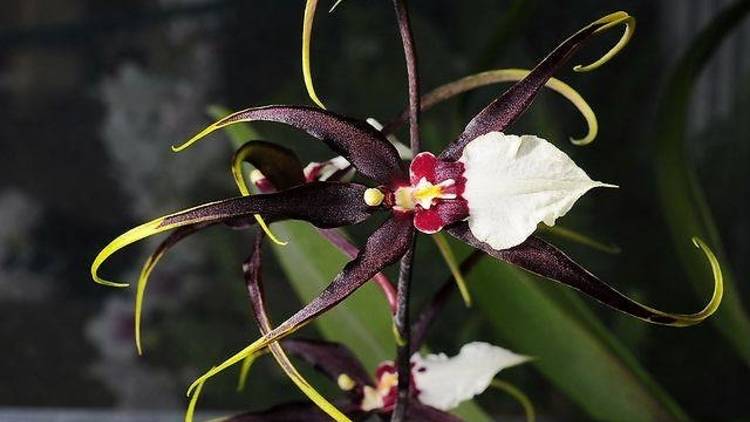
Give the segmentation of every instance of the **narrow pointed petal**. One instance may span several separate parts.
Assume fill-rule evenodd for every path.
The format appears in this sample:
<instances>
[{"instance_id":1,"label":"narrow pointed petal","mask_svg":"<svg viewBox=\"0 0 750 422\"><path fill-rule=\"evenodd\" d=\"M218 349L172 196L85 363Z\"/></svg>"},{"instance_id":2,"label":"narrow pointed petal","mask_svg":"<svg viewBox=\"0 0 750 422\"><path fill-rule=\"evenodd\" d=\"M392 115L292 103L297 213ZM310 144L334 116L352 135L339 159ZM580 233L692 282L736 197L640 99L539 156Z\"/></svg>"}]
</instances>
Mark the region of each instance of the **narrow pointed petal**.
<instances>
[{"instance_id":1,"label":"narrow pointed petal","mask_svg":"<svg viewBox=\"0 0 750 422\"><path fill-rule=\"evenodd\" d=\"M449 357L444 354L431 354L424 357L417 353L412 356L411 360L413 367L412 371L420 402L438 409L447 411L456 407L462 402L470 399L486 390L490 385L496 374L503 369L527 362L530 358L491 344L482 342L473 342L464 345L456 356Z\"/></svg>"},{"instance_id":2,"label":"narrow pointed petal","mask_svg":"<svg viewBox=\"0 0 750 422\"><path fill-rule=\"evenodd\" d=\"M504 131L527 110L541 88L560 67L569 61L575 52L594 35L621 23L629 22L631 18L624 12L616 12L600 19L582 29L563 42L544 59L523 79L515 84L504 93L475 116L468 124L461 135L441 153L440 158L447 160L456 160L461 154L465 146L472 140L484 134L495 131L500 132ZM624 46L621 40L604 58L606 61ZM600 60L593 64L598 66L604 63Z\"/></svg>"},{"instance_id":3,"label":"narrow pointed petal","mask_svg":"<svg viewBox=\"0 0 750 422\"><path fill-rule=\"evenodd\" d=\"M395 182L408 180L400 158L394 146L378 131L363 121L338 115L324 110L299 106L268 106L246 109L232 114L214 123L181 145L172 148L178 153L216 130L241 122L264 121L282 123L303 131L327 144L333 151L343 156L363 175L381 184L389 185Z\"/></svg>"},{"instance_id":4,"label":"narrow pointed petal","mask_svg":"<svg viewBox=\"0 0 750 422\"><path fill-rule=\"evenodd\" d=\"M279 341L302 327L332 307L344 300L382 269L398 260L406 251L411 244L414 234L414 229L410 218L394 217L386 220L369 238L357 257L346 265L340 273L323 292L302 309L270 332L246 347L197 379L188 390L188 395L199 384L212 377L227 368L241 361L247 356L252 355L265 348L273 341Z\"/></svg>"},{"instance_id":5,"label":"narrow pointed petal","mask_svg":"<svg viewBox=\"0 0 750 422\"><path fill-rule=\"evenodd\" d=\"M580 197L592 188L616 186L594 181L563 152L546 140L530 135L520 136L491 132L474 139L464 150L459 162L464 163L466 183L463 195L468 205L468 222L474 236L496 249L506 249L521 243L536 230L540 221L552 227L558 218L566 214Z\"/></svg>"},{"instance_id":6,"label":"narrow pointed petal","mask_svg":"<svg viewBox=\"0 0 750 422\"><path fill-rule=\"evenodd\" d=\"M242 166L244 162L251 164L267 178L277 189L282 190L301 184L305 181L301 163L294 152L288 149L269 142L257 140L244 143L234 154L232 160L232 174L240 192L244 197L251 194L242 171ZM266 235L275 243L286 246L287 242L281 241L274 235L261 215L255 213L254 218Z\"/></svg>"},{"instance_id":7,"label":"narrow pointed petal","mask_svg":"<svg viewBox=\"0 0 750 422\"><path fill-rule=\"evenodd\" d=\"M262 232L257 231L251 254L243 264L243 271L254 317L263 335L271 331L272 327L270 319L267 314L262 281ZM320 394L299 372L292 363L279 343L273 341L268 347L274 358L285 373L306 396L330 417L339 422L346 422L351 420Z\"/></svg>"},{"instance_id":8,"label":"narrow pointed petal","mask_svg":"<svg viewBox=\"0 0 750 422\"><path fill-rule=\"evenodd\" d=\"M713 314L720 305L723 293L723 282L721 270L712 251L699 239L693 238L694 244L704 252L711 266L714 278L714 291L711 299L704 309L694 314L681 314L667 313L638 303L627 297L593 275L552 245L536 237L532 236L520 245L506 250L497 250L478 240L473 236L466 223L461 222L448 229L449 233L473 247L481 250L491 256L522 268L532 273L566 285L582 292L604 304L617 310L648 322L664 325L682 327L698 324Z\"/></svg>"},{"instance_id":9,"label":"narrow pointed petal","mask_svg":"<svg viewBox=\"0 0 750 422\"><path fill-rule=\"evenodd\" d=\"M421 110L425 111L442 102L466 92L482 87L499 83L520 81L529 75L531 70L510 68L492 70L470 75L455 81L439 86L423 96L421 102ZM569 138L572 143L579 146L591 143L596 137L598 133L598 121L594 112L584 98L573 88L561 80L555 78L551 78L545 82L544 86L559 94L569 101L579 112L585 120L588 128L586 135L581 138ZM397 118L390 122L382 131L387 135L393 132L408 119L408 110L404 110Z\"/></svg>"},{"instance_id":10,"label":"narrow pointed petal","mask_svg":"<svg viewBox=\"0 0 750 422\"><path fill-rule=\"evenodd\" d=\"M356 257L360 250L342 233L340 229L319 229L319 233L331 243L352 259ZM392 282L384 273L380 272L373 277L373 281L379 286L385 297L389 305L392 314L395 314L397 306L397 294Z\"/></svg>"},{"instance_id":11,"label":"narrow pointed petal","mask_svg":"<svg viewBox=\"0 0 750 422\"><path fill-rule=\"evenodd\" d=\"M177 228L202 223L215 223L222 222L230 224L242 220L254 214L262 214L272 221L287 219L295 219L307 221L319 227L327 228L355 224L363 221L377 209L366 206L362 198L367 187L361 185L326 182L315 182L306 184L283 192L234 198L205 204L155 219L134 228L119 236L102 249L95 258L90 269L93 280L100 284L116 287L127 287L128 283L114 283L101 278L98 274L99 267L114 253L131 244L148 237Z\"/></svg>"},{"instance_id":12,"label":"narrow pointed petal","mask_svg":"<svg viewBox=\"0 0 750 422\"><path fill-rule=\"evenodd\" d=\"M308 95L313 102L317 104L320 108L325 109L325 106L318 96L315 90L313 81L310 56L313 25L318 2L318 0L307 0L304 11L302 37L302 66L303 78Z\"/></svg>"}]
</instances>

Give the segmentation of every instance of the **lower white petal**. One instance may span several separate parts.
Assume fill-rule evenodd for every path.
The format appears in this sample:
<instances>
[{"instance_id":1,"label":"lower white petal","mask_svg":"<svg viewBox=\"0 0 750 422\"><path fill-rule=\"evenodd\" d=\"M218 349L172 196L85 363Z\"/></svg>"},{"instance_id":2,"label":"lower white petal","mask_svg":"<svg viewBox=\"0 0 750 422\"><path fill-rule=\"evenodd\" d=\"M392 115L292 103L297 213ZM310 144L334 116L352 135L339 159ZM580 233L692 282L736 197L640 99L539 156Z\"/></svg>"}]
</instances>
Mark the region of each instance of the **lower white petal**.
<instances>
[{"instance_id":1,"label":"lower white petal","mask_svg":"<svg viewBox=\"0 0 750 422\"><path fill-rule=\"evenodd\" d=\"M530 358L490 344L481 342L473 342L463 346L458 355L450 358L443 354L433 354L422 357L417 353L412 356L414 383L419 392L418 398L420 402L441 410L449 410L455 408L462 402L482 393L490 384L495 375L502 369L526 362Z\"/></svg>"},{"instance_id":2,"label":"lower white petal","mask_svg":"<svg viewBox=\"0 0 750 422\"><path fill-rule=\"evenodd\" d=\"M475 139L466 146L460 159L465 165L466 188L463 197L467 200L469 209L469 226L473 235L496 249L506 249L520 244L533 233L540 221L552 227L556 219L569 211L577 199L593 187L617 187L592 180L563 152L547 141L532 135L508 135L498 132L491 132Z\"/></svg>"}]
</instances>

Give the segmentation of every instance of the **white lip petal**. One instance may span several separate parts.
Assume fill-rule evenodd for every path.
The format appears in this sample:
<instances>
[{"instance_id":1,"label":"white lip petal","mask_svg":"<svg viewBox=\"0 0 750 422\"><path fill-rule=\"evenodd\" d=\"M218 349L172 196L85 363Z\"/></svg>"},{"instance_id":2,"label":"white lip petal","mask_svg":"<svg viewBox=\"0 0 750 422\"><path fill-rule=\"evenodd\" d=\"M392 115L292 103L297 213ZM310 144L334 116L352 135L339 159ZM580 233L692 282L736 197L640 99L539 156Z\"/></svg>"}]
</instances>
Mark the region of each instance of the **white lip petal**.
<instances>
[{"instance_id":1,"label":"white lip petal","mask_svg":"<svg viewBox=\"0 0 750 422\"><path fill-rule=\"evenodd\" d=\"M481 342L472 342L463 346L458 355L450 358L443 354L433 354L422 357L418 354L414 354L411 359L414 366L412 370L416 387L419 392L418 398L420 402L441 410L449 410L457 407L460 403L481 393L488 387L495 376L500 370L526 362L530 358L490 344Z\"/></svg>"},{"instance_id":2,"label":"white lip petal","mask_svg":"<svg viewBox=\"0 0 750 422\"><path fill-rule=\"evenodd\" d=\"M552 227L557 218L568 212L576 201L589 190L596 187L617 187L594 181L563 152L547 141L532 135L508 135L498 132L491 132L475 139L466 146L460 159L465 165L466 188L463 196L467 200L469 209L469 227L474 236L496 249L506 249L520 244L533 233L540 221Z\"/></svg>"}]
</instances>

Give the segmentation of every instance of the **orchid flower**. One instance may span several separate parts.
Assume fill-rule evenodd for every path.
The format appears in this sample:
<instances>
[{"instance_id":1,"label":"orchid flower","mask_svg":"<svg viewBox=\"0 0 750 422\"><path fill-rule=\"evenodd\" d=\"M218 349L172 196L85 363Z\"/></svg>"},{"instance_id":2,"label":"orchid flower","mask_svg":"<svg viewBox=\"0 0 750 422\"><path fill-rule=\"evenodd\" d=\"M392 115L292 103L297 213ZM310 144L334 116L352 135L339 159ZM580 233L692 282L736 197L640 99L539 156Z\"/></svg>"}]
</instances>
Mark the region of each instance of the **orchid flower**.
<instances>
[{"instance_id":1,"label":"orchid flower","mask_svg":"<svg viewBox=\"0 0 750 422\"><path fill-rule=\"evenodd\" d=\"M429 234L443 231L490 256L578 290L615 309L649 322L673 326L687 326L701 322L718 308L722 295L721 271L710 249L697 238L693 241L707 256L714 274L714 293L707 306L695 314L671 314L642 305L628 298L590 273L552 245L533 235L539 223L553 225L588 189L613 186L593 180L563 152L544 139L531 135L517 136L506 132L530 105L538 92L558 69L592 36L619 24L626 24L625 36L606 55L589 66L576 66L577 70L590 70L604 63L623 47L632 32L632 18L622 11L599 19L565 40L522 79L477 114L467 125L461 134L438 155L426 152L416 155L407 168L386 136L363 121L317 108L282 105L251 108L237 112L211 125L174 150L181 151L213 132L240 122L264 121L281 123L300 130L323 142L349 162L371 184L331 181L314 181L271 193L237 197L204 204L155 219L132 229L113 240L95 258L91 268L92 278L102 284L122 287L128 284L109 282L98 275L99 267L117 250L150 236L173 230L195 230L217 223L250 225L254 223L253 216L260 215L270 222L288 219L304 220L322 229L360 224L376 213L385 213L386 219L369 237L356 256L317 297L285 321L242 350L196 380L189 392L215 374L291 334L346 298L376 274L402 257L409 249L416 231Z\"/></svg>"},{"instance_id":2,"label":"orchid flower","mask_svg":"<svg viewBox=\"0 0 750 422\"><path fill-rule=\"evenodd\" d=\"M408 420L453 422L462 420L449 412L463 402L483 393L491 386L496 375L502 370L527 362L529 358L485 342L472 342L462 346L458 354L452 357L442 354L428 354L414 353L411 358L413 399L408 408ZM346 394L346 399L336 404L350 420L365 420L373 414L389 417L396 403L398 375L393 361L385 361L378 365L372 377L347 347L342 344L318 340L292 339L280 342L281 347L290 354L312 365L338 385ZM259 412L249 412L227 419L227 421L316 420L330 420L320 408L306 403L292 402Z\"/></svg>"},{"instance_id":3,"label":"orchid flower","mask_svg":"<svg viewBox=\"0 0 750 422\"><path fill-rule=\"evenodd\" d=\"M337 420L364 420L373 414L388 417L394 409L397 397L398 374L393 361L383 361L374 372L374 380L353 353L343 344L318 340L289 339L269 345L269 350L298 386L302 378L288 359L287 353L310 364L337 384L346 394L346 400L333 405L318 395L312 397L318 407L298 402L283 404L265 411L244 413L228 419L229 421L326 420L331 417ZM447 412L484 391L493 384L501 382L493 379L501 370L527 362L529 358L484 342L473 342L464 345L456 356L450 358L444 354L422 354L415 351L411 357L411 384L414 401L408 408L408 419L423 421L461 421ZM262 231L257 231L250 255L242 266L253 315L263 334L271 330L271 322L267 313L262 276ZM456 284L449 280L424 308L412 329L416 341L410 346L417 351L424 342L426 332ZM186 421L191 422L202 384L199 384L186 413ZM477 261L470 257L463 265L465 270ZM315 390L309 384L305 384L303 390ZM247 366L243 371L243 377L247 375ZM522 400L529 401L521 394Z\"/></svg>"}]
</instances>

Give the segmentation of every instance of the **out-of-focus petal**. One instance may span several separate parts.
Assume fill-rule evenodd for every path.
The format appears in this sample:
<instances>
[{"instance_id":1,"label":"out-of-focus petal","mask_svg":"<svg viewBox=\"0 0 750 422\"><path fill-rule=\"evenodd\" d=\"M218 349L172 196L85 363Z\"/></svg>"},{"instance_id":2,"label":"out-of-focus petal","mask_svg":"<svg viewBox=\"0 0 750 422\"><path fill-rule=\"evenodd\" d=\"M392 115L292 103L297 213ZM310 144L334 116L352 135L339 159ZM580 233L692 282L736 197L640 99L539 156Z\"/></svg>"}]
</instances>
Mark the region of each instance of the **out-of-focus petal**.
<instances>
[{"instance_id":1,"label":"out-of-focus petal","mask_svg":"<svg viewBox=\"0 0 750 422\"><path fill-rule=\"evenodd\" d=\"M462 402L482 393L486 390L497 373L503 369L523 363L529 360L528 356L519 355L497 346L481 342L474 342L464 345L456 356L450 358L443 354L431 354L424 357L414 353L411 360L413 365L412 371L420 402L440 410L449 410L455 408Z\"/></svg>"},{"instance_id":2,"label":"out-of-focus petal","mask_svg":"<svg viewBox=\"0 0 750 422\"><path fill-rule=\"evenodd\" d=\"M614 187L591 179L566 154L547 141L532 135L520 136L491 132L474 140L467 145L460 160L464 163L466 183L463 197L468 201L469 213L468 223L475 237L496 249L505 249L520 244L537 229L538 223L543 222L551 227L557 219L569 211L577 199L593 187Z\"/></svg>"}]
</instances>

